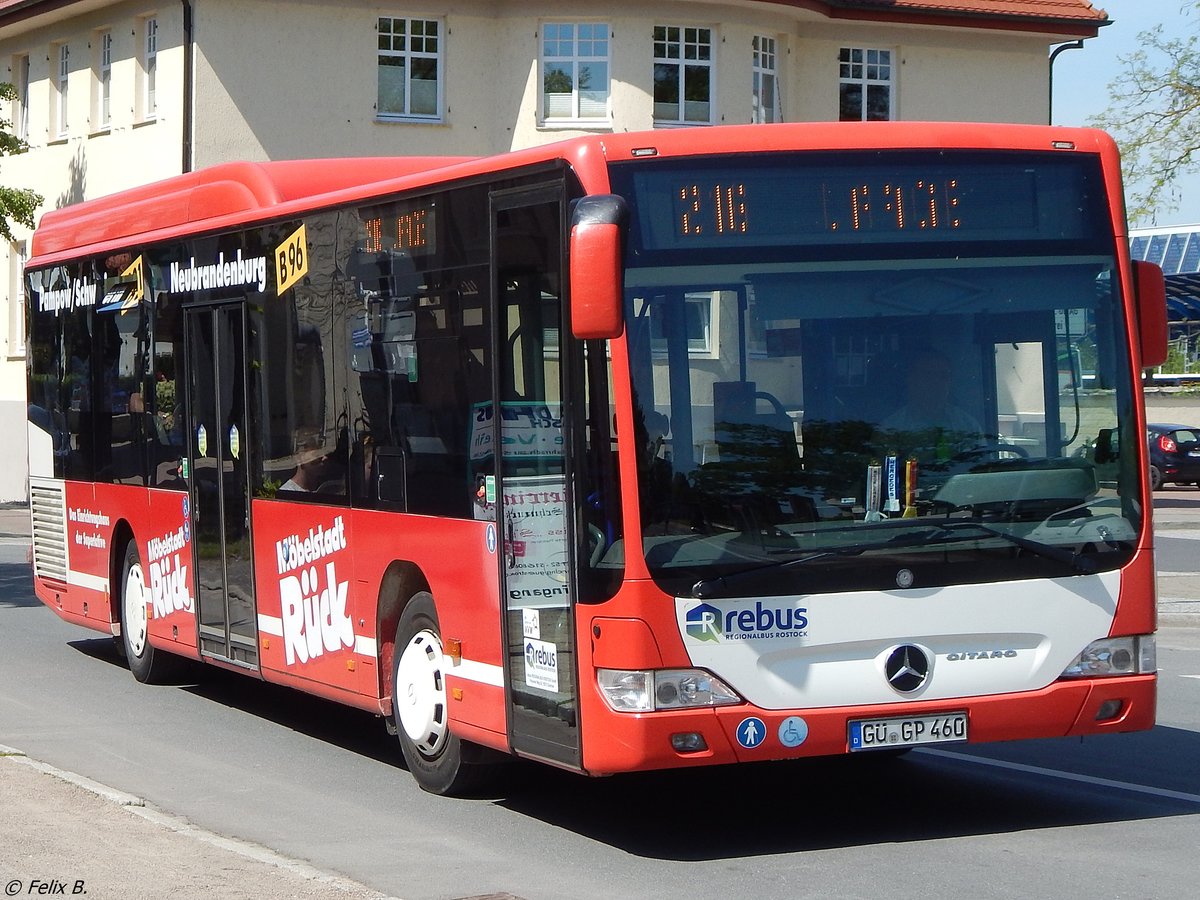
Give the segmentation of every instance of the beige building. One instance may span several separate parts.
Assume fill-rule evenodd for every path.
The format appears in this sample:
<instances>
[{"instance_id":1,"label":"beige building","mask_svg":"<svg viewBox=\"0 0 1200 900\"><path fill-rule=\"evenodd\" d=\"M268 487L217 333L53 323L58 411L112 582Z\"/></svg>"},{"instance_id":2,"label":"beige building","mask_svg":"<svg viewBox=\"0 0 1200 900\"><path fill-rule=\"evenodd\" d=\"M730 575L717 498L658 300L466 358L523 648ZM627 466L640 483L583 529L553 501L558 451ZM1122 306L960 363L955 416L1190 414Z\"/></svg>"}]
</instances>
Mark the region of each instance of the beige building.
<instances>
[{"instance_id":1,"label":"beige building","mask_svg":"<svg viewBox=\"0 0 1200 900\"><path fill-rule=\"evenodd\" d=\"M456 0L448 5L315 0L122 0L0 0L0 79L13 83L19 96L5 114L31 150L0 164L0 183L35 189L50 209L219 162L313 157L496 153L582 134L754 122L856 119L969 120L1041 123L1048 117L1048 56L1052 45L1095 36L1108 17L1085 0L699 0L587 3L564 0ZM0 271L6 273L0 332L0 433L7 435L0 467L0 502L24 499L25 349L20 271L30 235L18 231L16 244L0 248Z\"/></svg>"}]
</instances>

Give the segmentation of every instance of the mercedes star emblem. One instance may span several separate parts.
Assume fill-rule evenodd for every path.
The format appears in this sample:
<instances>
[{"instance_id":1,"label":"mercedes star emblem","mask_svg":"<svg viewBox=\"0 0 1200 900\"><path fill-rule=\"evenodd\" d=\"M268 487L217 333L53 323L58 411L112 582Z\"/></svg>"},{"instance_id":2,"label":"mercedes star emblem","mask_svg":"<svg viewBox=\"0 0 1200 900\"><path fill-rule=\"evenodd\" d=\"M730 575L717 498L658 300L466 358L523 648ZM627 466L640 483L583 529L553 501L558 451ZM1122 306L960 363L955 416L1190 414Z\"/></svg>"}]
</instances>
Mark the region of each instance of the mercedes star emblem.
<instances>
[{"instance_id":1,"label":"mercedes star emblem","mask_svg":"<svg viewBox=\"0 0 1200 900\"><path fill-rule=\"evenodd\" d=\"M910 693L921 687L927 680L930 668L928 659L922 649L910 644L896 647L888 657L885 666L886 679L892 687L899 692Z\"/></svg>"}]
</instances>

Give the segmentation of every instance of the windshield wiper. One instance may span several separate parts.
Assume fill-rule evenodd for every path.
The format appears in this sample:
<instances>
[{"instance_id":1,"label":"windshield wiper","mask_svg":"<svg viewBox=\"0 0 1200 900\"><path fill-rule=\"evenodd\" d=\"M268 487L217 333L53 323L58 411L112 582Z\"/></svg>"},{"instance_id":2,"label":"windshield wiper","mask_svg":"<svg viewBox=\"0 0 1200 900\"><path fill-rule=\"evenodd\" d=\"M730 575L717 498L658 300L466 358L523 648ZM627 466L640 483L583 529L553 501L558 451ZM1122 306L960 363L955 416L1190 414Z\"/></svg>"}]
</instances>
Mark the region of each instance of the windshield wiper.
<instances>
[{"instance_id":1,"label":"windshield wiper","mask_svg":"<svg viewBox=\"0 0 1200 900\"><path fill-rule=\"evenodd\" d=\"M765 574L804 566L812 562L830 557L858 555L869 550L886 550L916 546L929 546L956 542L970 538L955 533L969 528L989 536L996 537L1035 555L1069 566L1072 572L1079 574L1092 574L1099 570L1097 564L1073 549L1047 544L997 529L975 519L941 520L926 527L906 531L883 542L855 543L814 552L797 558L771 563L700 581L692 587L691 596L697 599L709 599L721 596L731 596L728 592L734 585L760 577Z\"/></svg>"},{"instance_id":2,"label":"windshield wiper","mask_svg":"<svg viewBox=\"0 0 1200 900\"><path fill-rule=\"evenodd\" d=\"M907 530L883 542L863 542L832 547L800 557L768 564L697 582L692 589L692 597L699 599L708 599L724 593L726 589L737 583L760 576L768 572L800 567L817 560L835 556L854 556L869 550L892 549L897 547L912 546L929 543L926 533L916 534Z\"/></svg>"},{"instance_id":3,"label":"windshield wiper","mask_svg":"<svg viewBox=\"0 0 1200 900\"><path fill-rule=\"evenodd\" d=\"M934 542L940 542L937 535L945 535L949 532L970 528L999 538L1041 557L1068 565L1073 572L1080 574L1092 574L1098 571L1098 565L1092 560L1083 556L1076 550L1037 541L995 528L974 519L941 521L936 526Z\"/></svg>"},{"instance_id":4,"label":"windshield wiper","mask_svg":"<svg viewBox=\"0 0 1200 900\"><path fill-rule=\"evenodd\" d=\"M800 566L819 559L837 555L849 555L862 552L867 547L850 547L840 548L812 553L802 557L763 565L725 575L699 581L693 585L691 596L698 599L708 599L727 594L725 590L735 584L761 575L769 571L776 571Z\"/></svg>"}]
</instances>

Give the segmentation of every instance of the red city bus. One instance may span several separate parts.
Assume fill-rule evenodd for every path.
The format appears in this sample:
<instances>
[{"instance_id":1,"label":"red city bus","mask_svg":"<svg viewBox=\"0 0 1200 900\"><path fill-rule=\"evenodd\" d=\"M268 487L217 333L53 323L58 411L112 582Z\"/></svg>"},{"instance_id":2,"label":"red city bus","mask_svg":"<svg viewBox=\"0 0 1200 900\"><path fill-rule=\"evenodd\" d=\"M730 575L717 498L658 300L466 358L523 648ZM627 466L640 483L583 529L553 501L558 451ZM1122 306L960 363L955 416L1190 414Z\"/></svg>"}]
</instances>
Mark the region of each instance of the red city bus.
<instances>
[{"instance_id":1,"label":"red city bus","mask_svg":"<svg viewBox=\"0 0 1200 900\"><path fill-rule=\"evenodd\" d=\"M487 159L328 160L224 165L45 214L28 264L30 476L36 594L65 620L113 634L138 681L160 681L185 657L299 689L386 716L421 787L439 793L467 790L507 755L592 774L1151 728L1155 713L1155 590L1139 370L1166 355L1162 271L1130 262L1115 146L1098 131L991 125L844 123L709 128L583 138Z\"/></svg>"}]
</instances>

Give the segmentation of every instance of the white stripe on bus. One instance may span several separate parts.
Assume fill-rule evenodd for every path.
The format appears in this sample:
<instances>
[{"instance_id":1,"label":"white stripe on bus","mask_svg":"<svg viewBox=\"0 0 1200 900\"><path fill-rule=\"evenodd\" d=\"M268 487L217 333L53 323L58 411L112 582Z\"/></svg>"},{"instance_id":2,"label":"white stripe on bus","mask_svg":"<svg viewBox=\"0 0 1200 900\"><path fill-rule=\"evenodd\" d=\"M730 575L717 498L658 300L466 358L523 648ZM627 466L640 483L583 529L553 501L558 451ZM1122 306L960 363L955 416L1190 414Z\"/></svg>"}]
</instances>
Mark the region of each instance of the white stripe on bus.
<instances>
[{"instance_id":1,"label":"white stripe on bus","mask_svg":"<svg viewBox=\"0 0 1200 900\"><path fill-rule=\"evenodd\" d=\"M461 659L456 662L452 661L445 674L474 682L497 687L503 687L503 670L501 666L465 659Z\"/></svg>"},{"instance_id":2,"label":"white stripe on bus","mask_svg":"<svg viewBox=\"0 0 1200 900\"><path fill-rule=\"evenodd\" d=\"M102 576L96 576L73 570L67 570L67 584L87 588L100 592L107 592L109 587L108 579Z\"/></svg>"}]
</instances>

